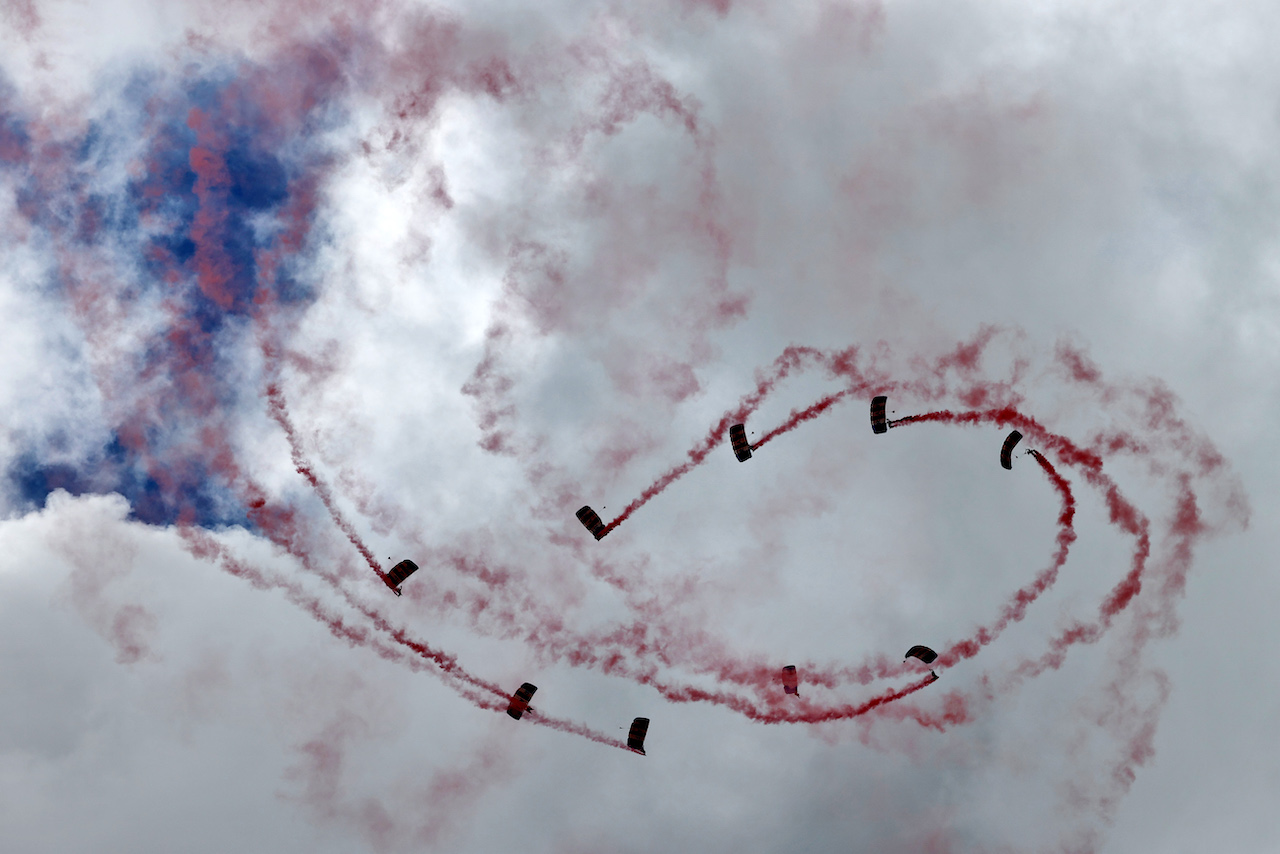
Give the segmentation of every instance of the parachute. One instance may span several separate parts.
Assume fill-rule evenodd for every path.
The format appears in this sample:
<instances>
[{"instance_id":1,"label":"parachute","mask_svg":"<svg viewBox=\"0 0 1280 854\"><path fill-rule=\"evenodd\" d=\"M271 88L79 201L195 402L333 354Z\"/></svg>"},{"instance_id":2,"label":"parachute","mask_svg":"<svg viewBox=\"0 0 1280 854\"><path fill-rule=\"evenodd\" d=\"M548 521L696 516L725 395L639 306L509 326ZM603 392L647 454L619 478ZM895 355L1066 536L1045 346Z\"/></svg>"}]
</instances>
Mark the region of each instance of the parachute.
<instances>
[{"instance_id":1,"label":"parachute","mask_svg":"<svg viewBox=\"0 0 1280 854\"><path fill-rule=\"evenodd\" d=\"M904 657L904 661L908 658L913 657L917 658L926 664L932 664L937 658L937 653L928 647L923 645L915 645L910 648Z\"/></svg>"},{"instance_id":2,"label":"parachute","mask_svg":"<svg viewBox=\"0 0 1280 854\"><path fill-rule=\"evenodd\" d=\"M519 688L511 698L507 711L507 714L514 719L518 720L522 717L523 713L529 709L529 702L536 691L537 687L530 683L525 682Z\"/></svg>"},{"instance_id":3,"label":"parachute","mask_svg":"<svg viewBox=\"0 0 1280 854\"><path fill-rule=\"evenodd\" d=\"M402 595L399 587L407 578L419 569L418 565L410 559L405 559L396 564L384 577L385 582L397 596Z\"/></svg>"},{"instance_id":4,"label":"parachute","mask_svg":"<svg viewBox=\"0 0 1280 854\"><path fill-rule=\"evenodd\" d=\"M870 414L872 429L875 434L882 434L888 431L890 424L886 416L887 396L881 395L873 398L871 404Z\"/></svg>"},{"instance_id":5,"label":"parachute","mask_svg":"<svg viewBox=\"0 0 1280 854\"><path fill-rule=\"evenodd\" d=\"M596 540L600 540L606 533L606 527L596 512L589 506L584 506L576 512L577 517L587 529L594 536Z\"/></svg>"},{"instance_id":6,"label":"parachute","mask_svg":"<svg viewBox=\"0 0 1280 854\"><path fill-rule=\"evenodd\" d=\"M1003 468L1007 470L1011 470L1012 466L1011 456L1014 448L1022 437L1022 433L1015 429L1009 433L1005 440L1000 453L1000 462Z\"/></svg>"},{"instance_id":7,"label":"parachute","mask_svg":"<svg viewBox=\"0 0 1280 854\"><path fill-rule=\"evenodd\" d=\"M747 439L744 424L736 424L731 427L729 433L733 450L738 461L743 463L752 457L752 449Z\"/></svg>"},{"instance_id":8,"label":"parachute","mask_svg":"<svg viewBox=\"0 0 1280 854\"><path fill-rule=\"evenodd\" d=\"M783 674L782 674L784 690L785 694L793 694L798 696L798 678L795 665L788 665L783 668Z\"/></svg>"},{"instance_id":9,"label":"parachute","mask_svg":"<svg viewBox=\"0 0 1280 854\"><path fill-rule=\"evenodd\" d=\"M638 717L633 720L631 725L627 740L627 747L633 751L645 756L644 741L647 731L650 722L648 718Z\"/></svg>"}]
</instances>

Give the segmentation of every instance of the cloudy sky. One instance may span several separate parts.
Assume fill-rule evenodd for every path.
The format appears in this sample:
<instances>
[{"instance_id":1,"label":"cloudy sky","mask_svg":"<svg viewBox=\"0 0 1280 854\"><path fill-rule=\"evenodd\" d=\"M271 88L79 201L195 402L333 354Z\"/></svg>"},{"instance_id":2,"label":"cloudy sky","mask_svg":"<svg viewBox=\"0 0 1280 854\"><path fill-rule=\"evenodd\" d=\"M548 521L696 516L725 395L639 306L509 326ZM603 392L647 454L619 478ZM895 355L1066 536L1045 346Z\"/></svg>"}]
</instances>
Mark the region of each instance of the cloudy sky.
<instances>
[{"instance_id":1,"label":"cloudy sky","mask_svg":"<svg viewBox=\"0 0 1280 854\"><path fill-rule=\"evenodd\" d=\"M1270 852L1280 836L1275 535L1280 337L1280 13L1272 3L905 1L778 3L732 0L284 3L6 0L0 7L0 335L0 845L6 852L730 852ZM422 566L396 599L374 573L407 556ZM525 680L539 686L530 714L511 721L504 699ZM923 415L876 436L867 407L885 393L893 419ZM726 428L742 421L757 449L745 464L733 459ZM651 718L644 758L622 746L633 717ZM573 516L586 503L614 526L597 542ZM923 642L940 652L937 682L905 650ZM1013 428L1026 434L1007 472L997 454ZM800 696L782 693L785 664L798 665Z\"/></svg>"}]
</instances>

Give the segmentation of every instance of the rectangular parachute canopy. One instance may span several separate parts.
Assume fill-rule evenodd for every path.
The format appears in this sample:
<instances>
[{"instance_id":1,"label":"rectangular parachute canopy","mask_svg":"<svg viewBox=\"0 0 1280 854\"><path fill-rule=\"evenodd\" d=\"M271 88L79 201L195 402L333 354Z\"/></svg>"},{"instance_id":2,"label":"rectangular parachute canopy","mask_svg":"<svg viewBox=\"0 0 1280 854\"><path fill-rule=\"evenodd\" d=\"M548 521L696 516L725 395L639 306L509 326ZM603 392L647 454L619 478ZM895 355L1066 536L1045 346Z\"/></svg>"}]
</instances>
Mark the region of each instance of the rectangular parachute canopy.
<instances>
[{"instance_id":1,"label":"rectangular parachute canopy","mask_svg":"<svg viewBox=\"0 0 1280 854\"><path fill-rule=\"evenodd\" d=\"M507 714L514 719L518 720L522 717L523 713L529 709L529 703L537 688L532 684L526 682L519 688L511 698L507 711Z\"/></svg>"},{"instance_id":2,"label":"rectangular parachute canopy","mask_svg":"<svg viewBox=\"0 0 1280 854\"><path fill-rule=\"evenodd\" d=\"M882 395L874 397L871 403L870 416L872 428L875 434L882 434L888 432L889 426L886 414L887 402L887 396Z\"/></svg>"},{"instance_id":3,"label":"rectangular parachute canopy","mask_svg":"<svg viewBox=\"0 0 1280 854\"><path fill-rule=\"evenodd\" d=\"M729 433L733 450L738 461L743 463L752 457L752 449L747 439L744 424L736 424L731 427Z\"/></svg>"},{"instance_id":4,"label":"rectangular parachute canopy","mask_svg":"<svg viewBox=\"0 0 1280 854\"><path fill-rule=\"evenodd\" d=\"M649 718L638 717L633 720L627 739L627 747L633 751L645 756L644 742L649 724Z\"/></svg>"},{"instance_id":5,"label":"rectangular parachute canopy","mask_svg":"<svg viewBox=\"0 0 1280 854\"><path fill-rule=\"evenodd\" d=\"M596 540L600 540L606 534L605 525L593 509L589 505L585 505L577 511L576 516L588 530L592 533Z\"/></svg>"},{"instance_id":6,"label":"rectangular parachute canopy","mask_svg":"<svg viewBox=\"0 0 1280 854\"><path fill-rule=\"evenodd\" d=\"M1013 449L1021 439L1023 435L1016 429L1010 432L1006 438L1001 449L1000 456L1001 466L1007 470L1012 470L1012 461L1011 457Z\"/></svg>"},{"instance_id":7,"label":"rectangular parachute canopy","mask_svg":"<svg viewBox=\"0 0 1280 854\"><path fill-rule=\"evenodd\" d=\"M917 658L926 664L932 664L938 657L936 652L927 646L921 645L914 645L909 649L904 657L904 662L908 657L913 657Z\"/></svg>"},{"instance_id":8,"label":"rectangular parachute canopy","mask_svg":"<svg viewBox=\"0 0 1280 854\"><path fill-rule=\"evenodd\" d=\"M789 694L798 695L798 678L796 666L792 665L784 666L782 677L784 686L784 693Z\"/></svg>"},{"instance_id":9,"label":"rectangular parachute canopy","mask_svg":"<svg viewBox=\"0 0 1280 854\"><path fill-rule=\"evenodd\" d=\"M411 575L419 569L418 565L410 559L405 559L396 564L387 574L388 581L394 586L398 587L405 580Z\"/></svg>"}]
</instances>

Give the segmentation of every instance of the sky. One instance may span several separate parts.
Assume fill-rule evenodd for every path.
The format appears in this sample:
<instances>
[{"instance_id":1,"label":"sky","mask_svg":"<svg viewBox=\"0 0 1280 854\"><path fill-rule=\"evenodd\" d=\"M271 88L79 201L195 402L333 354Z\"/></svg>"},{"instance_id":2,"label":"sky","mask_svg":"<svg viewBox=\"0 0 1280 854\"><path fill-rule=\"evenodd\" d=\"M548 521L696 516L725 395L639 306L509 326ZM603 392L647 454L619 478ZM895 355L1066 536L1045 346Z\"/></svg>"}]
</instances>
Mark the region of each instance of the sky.
<instances>
[{"instance_id":1,"label":"sky","mask_svg":"<svg viewBox=\"0 0 1280 854\"><path fill-rule=\"evenodd\" d=\"M1280 835L1276 573L1279 467L1267 441L1280 417L1280 68L1275 4L1167 2L570 2L4 2L0 9L0 727L0 843L6 852L655 852L1269 852ZM421 566L396 597L377 576L405 557ZM523 681L539 689L521 721L503 714ZM634 717L650 718L644 757L625 749ZM610 526L598 542L574 516L586 504ZM738 463L727 431L744 423L754 455ZM893 428L874 434L868 412L884 394ZM999 449L1013 429L1024 434L1005 471ZM931 667L902 654L916 643L939 652ZM783 666L797 666L799 696L782 692Z\"/></svg>"}]
</instances>

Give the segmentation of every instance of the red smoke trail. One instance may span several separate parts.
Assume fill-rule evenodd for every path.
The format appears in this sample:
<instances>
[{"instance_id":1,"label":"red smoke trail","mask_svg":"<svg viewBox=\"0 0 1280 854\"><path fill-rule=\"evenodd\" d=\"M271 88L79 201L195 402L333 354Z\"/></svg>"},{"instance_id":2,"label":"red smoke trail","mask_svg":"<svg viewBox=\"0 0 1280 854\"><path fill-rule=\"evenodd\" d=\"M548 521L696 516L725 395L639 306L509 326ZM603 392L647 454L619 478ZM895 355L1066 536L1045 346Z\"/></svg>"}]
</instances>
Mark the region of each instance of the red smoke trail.
<instances>
[{"instance_id":1,"label":"red smoke trail","mask_svg":"<svg viewBox=\"0 0 1280 854\"><path fill-rule=\"evenodd\" d=\"M396 638L399 648L383 643L366 628L349 624L317 598L296 583L277 576L269 577L259 570L234 559L225 548L202 529L188 524L178 525L178 531L193 556L206 560L217 560L229 574L247 581L258 590L279 589L285 593L287 599L326 626L333 636L351 645L372 648L381 658L406 664L418 671L436 670L445 676L448 684L474 704L487 709L506 709L507 694L498 687L476 677L459 665L455 658L420 644L407 643ZM479 689L491 696L479 695L475 689ZM416 658L408 656L406 649L416 654ZM500 705L493 697L501 698Z\"/></svg>"},{"instance_id":2,"label":"red smoke trail","mask_svg":"<svg viewBox=\"0 0 1280 854\"><path fill-rule=\"evenodd\" d=\"M846 389L839 392L826 396L814 404L802 410L793 410L787 419L780 425L764 434L761 439L752 446L753 450L759 448L777 436L793 430L800 424L816 418L827 411L830 407L854 393L857 389Z\"/></svg>"},{"instance_id":3,"label":"red smoke trail","mask_svg":"<svg viewBox=\"0 0 1280 854\"><path fill-rule=\"evenodd\" d=\"M1044 471L1060 495L1062 505L1058 518L1059 531L1056 537L1056 549L1049 566L1042 570L1031 583L1018 590L1005 606L994 624L979 628L971 637L954 644L940 655L937 662L937 667L948 667L959 661L976 656L981 648L995 640L1011 623L1020 621L1025 615L1027 608L1042 594L1054 584L1061 568L1066 562L1071 545L1077 538L1073 525L1075 510L1075 500L1068 481L1059 474L1046 457L1032 449L1031 454Z\"/></svg>"},{"instance_id":4,"label":"red smoke trail","mask_svg":"<svg viewBox=\"0 0 1280 854\"><path fill-rule=\"evenodd\" d=\"M1035 676L1047 669L1055 669L1062 664L1070 647L1079 643L1093 643L1102 637L1118 613L1124 610L1140 592L1151 549L1149 520L1123 495L1113 480L1102 472L1102 458L1095 453L1081 448L1067 438L1049 431L1040 423L1010 407L999 409L959 413L941 411L906 417L897 421L897 425L930 422L956 424L994 423L1000 426L1016 426L1038 443L1054 450L1061 459L1079 468L1088 482L1102 493L1109 513L1109 521L1136 539L1136 545L1130 568L1124 577L1110 592L1100 606L1098 619L1091 623L1076 622L1050 641L1049 650L1039 660L1025 662L1016 672L1021 677Z\"/></svg>"},{"instance_id":5,"label":"red smoke trail","mask_svg":"<svg viewBox=\"0 0 1280 854\"><path fill-rule=\"evenodd\" d=\"M385 577L377 560L370 549L363 542L353 527L336 508L331 491L313 472L302 454L296 431L292 425L282 393L277 383L270 383L267 388L268 410L271 416L285 432L291 451L291 458L297 471L307 479L329 513L336 526L343 532L360 553L370 567L385 581Z\"/></svg>"},{"instance_id":6,"label":"red smoke trail","mask_svg":"<svg viewBox=\"0 0 1280 854\"><path fill-rule=\"evenodd\" d=\"M809 706L802 711L763 711L743 698L722 692L715 692L690 686L678 686L658 681L652 677L633 672L625 674L639 682L653 687L664 697L674 702L708 702L729 707L750 719L765 723L812 723L857 717L915 692L935 681L930 678L881 695L859 704L849 704L833 707ZM319 572L351 605L372 622L377 630L386 634L397 643L434 660L444 669L457 666L453 658L433 651L409 637L405 630L393 626L380 614L352 597L335 574ZM285 430L290 442L294 464L323 498L328 496L328 489L311 471L302 455L279 388L273 385L269 389L274 417ZM624 744L578 723L537 713L530 718L541 725L608 745L626 749ZM620 654L615 652L604 663L603 672L622 676L628 668L623 666ZM467 674L467 680L484 687L504 701L500 707L486 702L484 708L505 708L506 693L492 683L482 683ZM349 525L332 506L331 501L325 503L335 521L354 543L359 543Z\"/></svg>"},{"instance_id":7,"label":"red smoke trail","mask_svg":"<svg viewBox=\"0 0 1280 854\"><path fill-rule=\"evenodd\" d=\"M703 702L726 707L753 721L766 724L801 723L821 723L858 717L917 692L937 681L930 675L901 688L888 691L861 703L824 706L802 699L798 710L788 710L776 707L771 710L763 710L751 702L739 696L720 691L711 691L693 686L678 686L651 678L643 678L636 680L653 688L666 700L679 703Z\"/></svg>"},{"instance_id":8,"label":"red smoke trail","mask_svg":"<svg viewBox=\"0 0 1280 854\"><path fill-rule=\"evenodd\" d=\"M1137 538L1139 545L1132 569L1102 604L1102 612L1114 614L1128 605L1139 591L1149 547L1148 522L1101 471L1101 456L1049 431L1011 406L1006 408L960 413L938 412L906 417L893 422L897 426L934 421L939 423L1015 425L1083 470L1087 481L1104 493L1112 522ZM741 697L697 688L655 684L652 667L638 672L623 664L624 656L643 658L654 656L668 666L677 665L658 643L645 639L645 627L638 624L630 629L620 629L604 637L582 638L568 645L544 638L536 645L545 653L578 666L591 666L656 687L669 699L716 702L733 708L755 720L769 716ZM1062 496L1063 508L1059 515L1058 546L1050 566L1015 594L994 625L984 627L943 654L946 665L973 656L1012 622L1022 619L1027 609L1054 581L1076 536L1073 528L1074 502L1069 486L1043 455L1036 454L1037 461ZM808 348L789 348L775 363L772 374L758 379L757 389L709 430L708 437L689 453L689 461L664 474L612 523L614 527L707 457L711 448L722 441L728 425L754 410L779 380L796 369L816 362L835 372L836 358ZM722 660L715 665L702 668L721 680L755 688L763 694L776 688L776 668L745 665ZM812 667L806 671L806 682L833 687L850 675L860 683L903 674L905 666L882 656L869 664L843 674L825 674ZM827 411L837 402L859 389L852 387L823 398L805 409L793 411L783 425L769 432L755 447ZM923 713L914 710L897 712L900 717L911 717L927 727L942 725ZM634 584L623 584L618 573L600 573L601 577L634 593ZM847 363L839 365L841 374L858 374ZM956 722L964 716L947 713L940 720ZM980 398L989 394L985 386L969 396ZM1086 636L1070 635L1068 645ZM294 462L306 466L299 456ZM858 375L859 385L867 385Z\"/></svg>"},{"instance_id":9,"label":"red smoke trail","mask_svg":"<svg viewBox=\"0 0 1280 854\"><path fill-rule=\"evenodd\" d=\"M1097 457L1076 447L1011 407L998 410L966 413L941 412L910 416L895 422L901 425L927 422L967 424L994 422L1004 426L1015 424L1050 445L1065 449L1068 457L1087 467L1086 475L1105 492L1113 517L1125 530L1138 536L1139 548L1133 568L1104 604L1109 610L1123 608L1141 586L1133 580L1142 573L1149 545L1145 521L1100 470L1101 462ZM1031 452L1061 497L1055 552L1048 567L1041 571L1031 583L1016 592L993 625L981 627L970 637L953 645L940 656L942 667L977 655L980 649L995 640L1009 624L1022 620L1028 607L1054 583L1076 537L1073 524L1076 504L1069 483L1043 454ZM831 670L809 663L802 666L806 684L834 688L851 681L865 684L882 678L895 678L910 670L909 665L882 655L858 668ZM777 666L751 666L722 659L713 665L704 664L697 670L713 673L717 680L754 688L764 697L777 690ZM797 410L779 427L769 432L760 444L823 413L850 392L844 391L825 397L805 409ZM600 662L600 657L579 646L569 658L573 663ZM611 638L594 638L595 649L615 647L620 638L617 632ZM652 648L643 640L630 650L641 657ZM745 701L736 699L724 701L741 712L746 707ZM618 664L605 664L606 672L619 672ZM676 664L667 657L660 656L669 667Z\"/></svg>"},{"instance_id":10,"label":"red smoke trail","mask_svg":"<svg viewBox=\"0 0 1280 854\"><path fill-rule=\"evenodd\" d=\"M260 571L233 558L226 549L203 530L190 525L181 525L178 530L191 553L201 559L218 561L229 574L247 581L258 590L281 589L292 603L326 626L332 635L350 645L368 648L386 660L403 664L418 672L435 672L444 677L444 683L480 709L505 713L510 694L495 684L479 678L462 667L453 656L435 649L408 636L404 630L392 627L379 615L366 608L360 609L363 616L373 619L376 631L389 636L395 645L385 643L365 627L350 624L297 584L279 577L269 577ZM534 724L610 746L627 749L625 743L577 722L540 713L533 713L530 719ZM322 576L334 583L338 582L336 576Z\"/></svg>"},{"instance_id":11,"label":"red smoke trail","mask_svg":"<svg viewBox=\"0 0 1280 854\"><path fill-rule=\"evenodd\" d=\"M743 397L735 408L726 413L713 425L704 439L688 452L687 461L667 471L646 488L612 521L606 525L605 532L610 532L627 520L636 510L660 494L674 482L705 461L711 452L723 443L729 427L733 424L745 421L748 415L755 411L781 380L816 363L829 362L832 357L814 348L789 345L775 361L767 374L758 374L756 389ZM856 360L856 347L842 354L850 365Z\"/></svg>"},{"instance_id":12,"label":"red smoke trail","mask_svg":"<svg viewBox=\"0 0 1280 854\"><path fill-rule=\"evenodd\" d=\"M1154 739L1160 711L1170 696L1170 683L1167 675L1158 670L1141 671L1141 654L1152 639L1170 634L1177 627L1173 604L1184 592L1185 576L1191 565L1194 543L1207 530L1190 483L1191 476L1184 472L1178 476L1179 492L1168 528L1171 540L1169 552L1162 562L1162 583L1138 610L1123 642L1122 654L1114 660L1116 672L1104 689L1111 705L1097 714L1096 723L1107 729L1123 746L1119 760L1099 786L1096 781L1089 789L1090 795L1104 815L1111 817L1121 797L1131 788L1136 778L1136 770L1154 756ZM1145 678L1154 691L1155 697L1144 705L1133 698L1134 688Z\"/></svg>"},{"instance_id":13,"label":"red smoke trail","mask_svg":"<svg viewBox=\"0 0 1280 854\"><path fill-rule=\"evenodd\" d=\"M947 666L976 655L980 648L995 640L1010 623L1020 621L1031 603L1054 583L1076 537L1073 525L1075 501L1069 484L1043 455L1031 451L1061 497L1062 507L1058 519L1057 547L1050 564L1033 582L1016 592L993 625L980 628L971 637L956 644L942 655L940 666ZM663 647L648 640L648 627L639 623L627 628L621 628L607 636L598 636L569 645L554 644L542 647L556 658L569 661L576 666L599 664L617 654L601 654L602 650L615 650L623 643L631 653L641 657L652 651L667 667L679 665L663 653ZM852 682L866 684L881 679L898 677L912 670L909 664L881 655L873 661L854 668L830 669L808 662L801 666L806 684L831 688ZM746 665L721 658L713 664L695 665L697 672L712 673L719 682L753 687L764 697L777 689L778 666L768 665ZM821 415L853 391L848 389L824 397L806 408L794 410L782 424L767 433L754 447L758 447L771 439ZM634 576L628 573L615 573L600 569L596 575L629 593L634 592ZM900 423L937 419L930 415L905 417ZM953 417L960 423L970 420L967 413ZM1022 418L1014 409L1001 415Z\"/></svg>"},{"instance_id":14,"label":"red smoke trail","mask_svg":"<svg viewBox=\"0 0 1280 854\"><path fill-rule=\"evenodd\" d=\"M822 414L838 401L852 394L862 395L889 387L900 388L872 368L863 368L858 365L859 349L856 345L840 351L828 351L794 345L786 348L773 364L769 374L758 375L756 390L742 398L738 406L724 415L710 430L705 438L687 453L688 461L672 468L658 478L624 509L605 529L606 534L624 522L637 510L705 460L712 450L724 441L729 425L742 422L755 411L781 380L796 372L821 365L831 377L845 380L846 388L822 399L806 409L794 411L782 425L767 433L752 447L757 448L783 433ZM998 331L995 327L984 327L971 342L961 344L956 351L940 358L932 370L939 381L949 369L973 372L982 353ZM1000 384L980 383L967 388L961 398L978 405L996 398L1008 398L1007 389ZM912 390L928 399L939 397L947 391L945 385L916 387L907 384Z\"/></svg>"},{"instance_id":15,"label":"red smoke trail","mask_svg":"<svg viewBox=\"0 0 1280 854\"><path fill-rule=\"evenodd\" d=\"M501 703L476 703L487 709L505 711L510 694L495 684L481 680L461 668L454 656L434 649L425 643L412 637L406 629L395 626L375 609L355 598L337 575L314 567L306 555L291 548L285 543L272 539L283 545L343 597L348 604L372 623L373 627L399 645L436 664L440 670L484 690L501 699ZM305 477L324 504L334 522L375 571L380 571L371 551L364 544L352 526L335 507L331 493L326 485L313 472L302 453L296 431L291 422L283 395L278 385L273 383L267 389L269 409L273 418L283 429L289 442L292 460L298 472ZM591 729L583 724L538 713L530 718L536 723L558 731L580 736L599 743L626 749L624 743ZM317 618L329 623L330 619L308 608Z\"/></svg>"},{"instance_id":16,"label":"red smoke trail","mask_svg":"<svg viewBox=\"0 0 1280 854\"><path fill-rule=\"evenodd\" d=\"M1189 478L1181 477L1177 507L1170 531L1174 539L1173 554L1167 561L1170 571L1166 574L1163 585L1155 591L1156 601L1145 613L1139 613L1138 636L1133 642L1135 651L1143 647L1152 631L1147 624L1157 623L1156 633L1171 634L1176 624L1170 610L1174 600L1182 595L1185 584L1185 577L1191 563L1194 543L1205 530L1194 494L1190 489ZM1050 669L1057 669L1063 662L1068 648L1077 643L1093 643L1100 639L1111 625L1115 617L1136 595L1141 586L1141 579L1132 579L1132 571L1111 592L1100 608L1098 619L1090 623L1076 622L1051 640L1048 651L1038 659L1025 662L1013 672L1016 679L1030 678Z\"/></svg>"},{"instance_id":17,"label":"red smoke trail","mask_svg":"<svg viewBox=\"0 0 1280 854\"><path fill-rule=\"evenodd\" d=\"M726 425L756 408L780 380L797 371L820 365L834 376L849 380L851 387L830 395L804 410L795 410L783 425L769 433L757 446L828 410L834 403L859 390L865 391L885 383L885 379L869 380L858 366L858 351L855 346L842 351L827 352L805 347L788 347L775 361L768 374L757 376L757 391L744 397L738 408L726 414L709 432L709 438L689 452L690 462L671 470L628 507L610 527L615 527L632 512L705 458L724 433ZM539 631L535 638L532 630L528 640L553 657L568 660L578 666L597 666L621 648L642 656L652 653L669 666L676 664L663 654L663 645L658 643L634 645L636 634L628 629L602 637L581 637L567 645L561 641L549 642L545 631ZM716 670L722 681L764 684L766 671L772 679L774 668L717 664L702 671ZM635 574L614 572L597 562L596 577L632 596L642 581ZM474 575L487 585L505 584L510 574L504 571L493 572L480 565L484 577L477 571L476 562L465 557L454 561L465 574ZM902 675L902 664L886 659L878 665L876 677ZM969 346L962 366L969 365L986 340ZM295 463L308 475L309 469L301 456L295 455ZM554 635L563 632L563 624L557 620ZM934 370L940 376L951 362ZM480 604L482 610L489 606L486 600ZM862 681L870 681L873 677L868 674ZM314 474L308 478L315 484Z\"/></svg>"}]
</instances>

